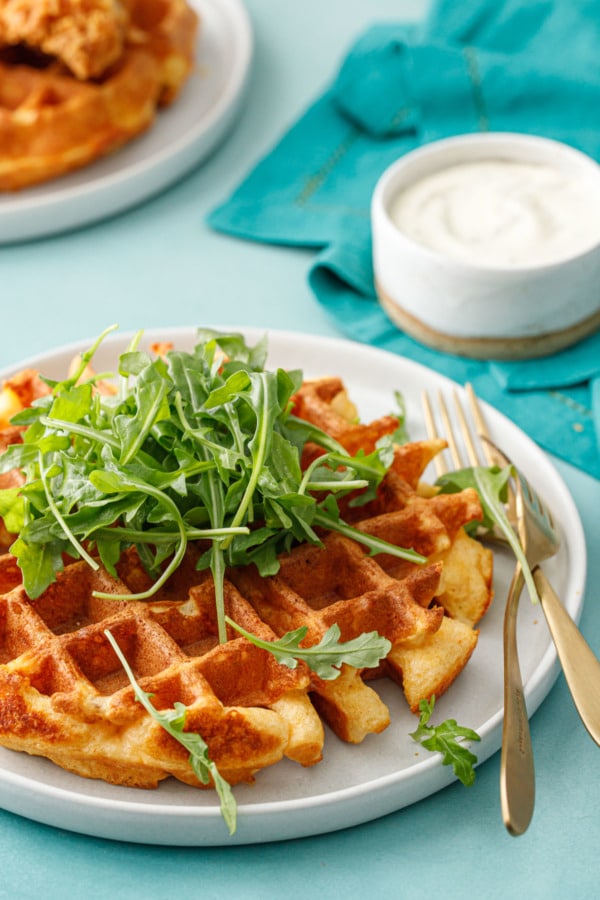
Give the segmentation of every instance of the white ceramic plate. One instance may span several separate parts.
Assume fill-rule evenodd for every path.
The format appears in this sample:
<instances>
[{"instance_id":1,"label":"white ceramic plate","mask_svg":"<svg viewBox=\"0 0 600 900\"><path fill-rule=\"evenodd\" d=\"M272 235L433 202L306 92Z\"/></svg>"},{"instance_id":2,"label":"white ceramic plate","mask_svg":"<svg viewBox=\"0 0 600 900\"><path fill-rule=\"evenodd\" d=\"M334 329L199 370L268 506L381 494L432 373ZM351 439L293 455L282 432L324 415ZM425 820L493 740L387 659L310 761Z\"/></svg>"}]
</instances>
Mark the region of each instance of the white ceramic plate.
<instances>
[{"instance_id":1,"label":"white ceramic plate","mask_svg":"<svg viewBox=\"0 0 600 900\"><path fill-rule=\"evenodd\" d=\"M391 709L392 723L382 735L368 737L360 746L346 746L328 731L322 763L307 770L287 760L259 773L255 785L235 787L239 811L238 832L229 839L213 792L199 791L169 779L154 792L116 787L70 775L47 761L0 749L0 803L7 809L40 822L99 837L156 844L201 846L255 843L314 835L362 823L399 809L441 789L455 779L450 767L442 766L438 755L419 750L408 734L416 725L398 686L381 681L378 688ZM400 390L406 399L408 428L412 439L425 437L420 408L420 390L449 390L454 383L409 360L359 344L284 332L269 333L269 365L303 369L307 378L336 373L343 378L365 421L394 410L393 390ZM512 568L510 556L497 555L495 571L496 600L481 625L479 643L465 671L436 705L435 722L451 717L479 732L482 743L473 746L481 763L500 747L502 718L502 607ZM486 406L487 420L495 440L507 451L545 498L562 531L563 543L557 556L545 568L573 618L578 621L583 603L586 570L585 543L580 519L568 490L545 454L510 421ZM525 598L520 606L519 631L522 669L530 715L547 695L557 673L556 658L541 611ZM74 353L89 346L92 342L64 348L25 362L52 377L62 378ZM102 347L95 361L101 370L114 369L117 354L127 346L127 335L111 337ZM147 332L146 340L169 339L180 349L193 346L193 328ZM243 329L252 342L260 336L256 330Z\"/></svg>"},{"instance_id":2,"label":"white ceramic plate","mask_svg":"<svg viewBox=\"0 0 600 900\"><path fill-rule=\"evenodd\" d=\"M8 243L45 236L90 223L125 210L159 192L204 160L225 137L239 113L249 73L253 50L253 40L250 22L241 0L189 0L201 17L197 55L197 66L175 104L159 113L150 130L118 151L76 172L14 194L0 194L0 242Z\"/></svg>"}]
</instances>

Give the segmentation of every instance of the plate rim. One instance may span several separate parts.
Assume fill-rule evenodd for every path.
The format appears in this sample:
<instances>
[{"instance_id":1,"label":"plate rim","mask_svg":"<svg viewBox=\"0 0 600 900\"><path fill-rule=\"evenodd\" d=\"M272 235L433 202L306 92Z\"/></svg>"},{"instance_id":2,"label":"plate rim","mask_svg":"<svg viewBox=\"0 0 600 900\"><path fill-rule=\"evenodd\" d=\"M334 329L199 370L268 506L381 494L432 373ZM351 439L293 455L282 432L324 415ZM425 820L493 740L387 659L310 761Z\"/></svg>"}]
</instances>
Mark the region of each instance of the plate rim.
<instances>
[{"instance_id":1,"label":"plate rim","mask_svg":"<svg viewBox=\"0 0 600 900\"><path fill-rule=\"evenodd\" d=\"M0 787L6 786L10 811L49 824L92 836L168 846L228 846L272 841L320 834L378 818L432 794L456 780L448 768L441 766L437 755L431 755L409 767L321 795L243 804L238 809L238 834L231 838L216 825L222 820L218 806L196 807L192 804L181 806L92 796L56 785L37 781L20 773L0 768ZM269 345L300 344L304 351L317 347L335 360L336 352L359 354L367 360L383 360L449 387L456 387L456 382L422 364L382 349L345 339L293 331L245 326L209 325L217 331L242 333L252 342L266 335ZM583 610L587 569L587 553L582 522L570 491L546 452L501 412L484 403L485 408L501 426L520 439L528 452L543 460L558 489L557 499L570 526L568 539L569 569L576 563L579 588L574 594L570 613L577 622ZM557 657L552 641L548 639L548 646L525 684L525 693L530 718L548 694L559 672ZM29 357L0 371L0 380L27 366L40 367L45 361L74 354L91 346L95 337L68 343ZM359 805L366 792L385 793L385 789L409 781L413 782L408 801L399 804L392 798L381 797L382 803L376 814L366 815ZM500 708L481 725L475 726L482 735L483 753L478 753L480 764L498 750L503 716ZM133 838L130 825L151 812L162 825L169 819L178 826L202 823L200 832L163 834L157 839L158 826L143 828ZM160 339L191 343L198 326L151 327L144 330L143 343ZM32 816L23 810L22 793L60 802ZM333 808L332 827L316 829L311 817L316 806ZM105 339L105 348L124 346L136 332L119 330ZM68 817L69 807L75 807L84 814L80 823L73 823ZM266 829L267 837L261 837L252 826L271 817ZM418 789L428 777L432 789ZM288 820L294 814L297 818L291 826ZM0 748L1 755L12 753Z\"/></svg>"}]
</instances>

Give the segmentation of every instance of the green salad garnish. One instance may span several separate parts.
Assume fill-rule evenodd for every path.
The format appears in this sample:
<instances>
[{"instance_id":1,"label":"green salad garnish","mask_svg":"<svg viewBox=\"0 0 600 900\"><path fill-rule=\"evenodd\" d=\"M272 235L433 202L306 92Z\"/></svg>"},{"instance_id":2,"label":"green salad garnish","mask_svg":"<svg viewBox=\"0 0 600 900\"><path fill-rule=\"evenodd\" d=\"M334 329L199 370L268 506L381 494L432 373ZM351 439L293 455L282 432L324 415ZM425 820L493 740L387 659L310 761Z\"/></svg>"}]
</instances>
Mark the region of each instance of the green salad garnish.
<instances>
[{"instance_id":1,"label":"green salad garnish","mask_svg":"<svg viewBox=\"0 0 600 900\"><path fill-rule=\"evenodd\" d=\"M26 427L22 444L11 445L0 459L0 473L19 467L27 478L24 487L0 491L0 512L18 536L10 549L19 563L27 596L37 598L54 580L63 566L63 553L97 568L100 561L112 575L124 550L134 545L153 582L150 589L125 599L150 599L181 563L190 542L197 542L202 550L198 568L210 568L215 580L220 641L227 640L223 609L224 568L255 563L263 576L277 572L279 554L298 542L321 543L316 529L325 528L355 537L373 553L383 551L420 563L425 559L409 549L398 548L356 530L341 520L337 499L359 489L362 503L374 494L393 456L392 439L382 439L374 453L350 456L341 445L319 429L293 415L292 396L302 383L301 371L265 370L266 341L250 348L241 335L201 330L193 352L174 350L155 358L138 348L141 332L119 359L117 392L109 396L94 389L101 376L79 382L103 337L82 357L80 369L64 381L49 381L51 392L17 415L12 422ZM302 449L309 440L324 451L304 473L299 465Z\"/></svg>"},{"instance_id":2,"label":"green salad garnish","mask_svg":"<svg viewBox=\"0 0 600 900\"><path fill-rule=\"evenodd\" d=\"M435 695L428 700L422 700L419 705L420 715L418 727L410 736L427 750L442 753L442 765L451 765L455 774L465 786L471 786L475 780L475 765L478 759L463 742L468 741L481 741L480 737L474 730L458 725L455 719L448 719L438 725L431 725L430 721L435 705Z\"/></svg>"}]
</instances>

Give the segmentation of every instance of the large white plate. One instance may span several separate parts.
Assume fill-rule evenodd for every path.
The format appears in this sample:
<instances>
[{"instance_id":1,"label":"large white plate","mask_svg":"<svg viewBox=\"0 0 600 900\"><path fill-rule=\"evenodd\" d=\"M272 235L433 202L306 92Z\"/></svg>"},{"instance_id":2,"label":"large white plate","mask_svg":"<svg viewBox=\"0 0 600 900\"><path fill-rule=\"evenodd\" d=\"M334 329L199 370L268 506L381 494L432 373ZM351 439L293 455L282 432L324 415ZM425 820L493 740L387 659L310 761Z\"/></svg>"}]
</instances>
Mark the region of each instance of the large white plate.
<instances>
[{"instance_id":1,"label":"large white plate","mask_svg":"<svg viewBox=\"0 0 600 900\"><path fill-rule=\"evenodd\" d=\"M385 733L367 738L361 746L347 746L328 732L323 762L307 770L286 760L259 774L254 785L234 788L239 807L238 833L229 839L213 792L199 791L169 779L154 792L120 788L68 774L47 761L0 749L0 803L7 809L38 821L95 836L146 843L201 846L263 842L318 834L365 822L402 808L442 788L454 780L450 767L442 766L438 755L420 752L408 734L416 725L397 685L380 682L378 688L391 709L392 723ZM336 374L343 378L365 421L394 410L393 391L400 390L406 399L408 426L412 438L425 437L420 408L420 390L450 390L454 383L402 357L349 342L282 332L269 333L270 365L303 369L306 377ZM497 555L495 577L496 600L481 626L479 643L465 671L436 706L436 722L451 716L480 733L482 742L473 746L481 763L500 747L502 718L502 665L501 626L504 598L513 565L508 556ZM586 569L585 544L580 518L566 486L544 453L510 421L486 406L492 436L510 454L545 498L562 532L563 542L557 557L545 567L573 619L579 620L583 602ZM522 669L529 712L533 713L547 694L557 674L556 658L541 611L524 598L520 608L519 631ZM89 343L63 348L26 362L53 377L62 377L73 354ZM113 369L117 354L126 347L126 335L113 337L103 345L97 359L100 370ZM167 339L183 350L193 345L193 328L147 332L146 340ZM252 342L261 334L254 329L242 329Z\"/></svg>"},{"instance_id":2,"label":"large white plate","mask_svg":"<svg viewBox=\"0 0 600 900\"><path fill-rule=\"evenodd\" d=\"M0 194L0 242L8 243L45 236L90 223L125 210L159 192L204 160L225 137L239 113L249 73L253 50L253 40L250 22L241 0L189 0L201 17L196 68L175 104L159 113L151 129L118 151L75 172L14 194Z\"/></svg>"}]
</instances>

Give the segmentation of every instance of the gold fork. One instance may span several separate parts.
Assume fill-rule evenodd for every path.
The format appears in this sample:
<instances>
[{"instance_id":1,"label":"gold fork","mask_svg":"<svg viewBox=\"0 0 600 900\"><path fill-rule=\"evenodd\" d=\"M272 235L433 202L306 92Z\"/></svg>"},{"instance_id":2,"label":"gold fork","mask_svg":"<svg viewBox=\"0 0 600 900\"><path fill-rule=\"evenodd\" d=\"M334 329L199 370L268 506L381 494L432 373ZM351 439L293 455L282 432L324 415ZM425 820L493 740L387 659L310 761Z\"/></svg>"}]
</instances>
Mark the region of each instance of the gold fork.
<instances>
[{"instance_id":1,"label":"gold fork","mask_svg":"<svg viewBox=\"0 0 600 900\"><path fill-rule=\"evenodd\" d=\"M530 732L519 666L516 634L517 630L517 608L524 584L522 566L517 563L507 598L504 623L504 712L500 775L501 804L504 822L507 829L512 835L520 835L526 830L532 817L535 791ZM550 515L522 476L517 472L514 482L517 530L528 565L532 569L555 554L559 547L559 540ZM505 465L511 463L504 456Z\"/></svg>"},{"instance_id":2,"label":"gold fork","mask_svg":"<svg viewBox=\"0 0 600 900\"><path fill-rule=\"evenodd\" d=\"M596 744L600 745L600 663L560 601L541 569L537 566L532 570L541 605L562 667L566 682L578 713L586 729ZM479 441L487 463L505 466L513 463L490 440L488 431L472 387L466 384L466 390ZM530 487L521 476L517 484L517 491L510 490L507 514L514 527L518 524L517 507L520 487L520 503L529 508L529 517L538 517L537 525L543 529L547 528L547 514L539 504ZM458 412L463 439L467 446L470 465L479 464L476 444L466 420L462 406L458 404ZM450 420L444 404L443 416L454 463L458 466L463 464L454 437ZM429 403L425 402L429 434L436 433Z\"/></svg>"},{"instance_id":3,"label":"gold fork","mask_svg":"<svg viewBox=\"0 0 600 900\"><path fill-rule=\"evenodd\" d=\"M600 745L600 662L562 604L538 563L532 566L533 576L541 606L563 670L564 677L579 715L586 729L596 744ZM548 526L547 520L548 514L521 474L518 480L518 487L522 492L521 500L524 505L524 514L534 520L533 525L544 531ZM508 457L494 446L498 461L506 465L513 465Z\"/></svg>"},{"instance_id":4,"label":"gold fork","mask_svg":"<svg viewBox=\"0 0 600 900\"><path fill-rule=\"evenodd\" d=\"M518 605L524 582L521 566L517 563L507 596L503 628L504 674L504 709L500 777L500 789L502 813L505 826L512 835L520 835L526 830L532 818L535 799L535 774L530 732L517 646L517 617ZM457 391L454 396L459 425L467 453L467 463L462 457L443 395L439 395L438 404L453 463L457 469L469 465L507 465L508 461L492 443L472 388L467 384L467 392L476 428L475 432L471 429ZM517 480L515 489L509 490L508 516L518 534L529 565L533 567L556 553L559 544L550 521L544 512L545 528L534 516L530 489ZM429 398L425 394L423 401L427 429L430 436L439 437ZM445 462L438 457L437 470L439 475L446 468ZM498 539L505 539L501 533L496 533Z\"/></svg>"},{"instance_id":5,"label":"gold fork","mask_svg":"<svg viewBox=\"0 0 600 900\"><path fill-rule=\"evenodd\" d=\"M542 609L559 658L565 679L577 711L584 726L595 743L600 746L600 661L595 655L578 628L560 601L539 565L533 567L533 575ZM476 427L488 463L503 466L514 465L506 455L492 443L482 413L471 385L467 384L465 388ZM538 525L543 531L553 527L549 514L522 475L519 480L523 493L521 500L529 509L529 515L538 517ZM507 511L510 522L516 528L518 519L515 507L515 491L510 491ZM461 427L465 441L471 441L468 427L465 422ZM471 448L471 459L475 451Z\"/></svg>"}]
</instances>

